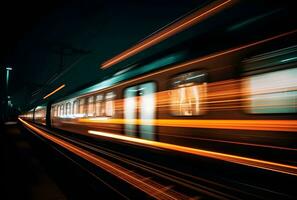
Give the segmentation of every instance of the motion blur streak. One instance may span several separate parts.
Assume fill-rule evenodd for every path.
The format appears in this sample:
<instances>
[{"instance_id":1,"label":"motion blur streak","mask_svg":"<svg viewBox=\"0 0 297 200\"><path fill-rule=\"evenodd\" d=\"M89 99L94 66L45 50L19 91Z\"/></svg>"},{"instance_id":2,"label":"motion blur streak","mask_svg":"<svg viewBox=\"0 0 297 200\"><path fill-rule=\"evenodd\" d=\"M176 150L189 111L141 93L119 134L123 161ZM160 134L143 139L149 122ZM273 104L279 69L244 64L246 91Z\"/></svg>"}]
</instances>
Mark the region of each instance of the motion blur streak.
<instances>
[{"instance_id":1,"label":"motion blur streak","mask_svg":"<svg viewBox=\"0 0 297 200\"><path fill-rule=\"evenodd\" d=\"M49 134L44 131L33 126L26 122L20 118L18 118L24 125L38 134L45 138L50 140L77 155L85 159L99 167L114 175L130 184L156 199L169 199L167 200L176 199L188 199L189 197L184 196L171 190L151 180L147 179L116 164L102 158L80 148L70 143Z\"/></svg>"},{"instance_id":2,"label":"motion blur streak","mask_svg":"<svg viewBox=\"0 0 297 200\"><path fill-rule=\"evenodd\" d=\"M50 93L43 97L43 99L45 99L52 95L60 90L65 87L65 84L62 85Z\"/></svg>"},{"instance_id":3,"label":"motion blur streak","mask_svg":"<svg viewBox=\"0 0 297 200\"><path fill-rule=\"evenodd\" d=\"M99 118L91 118L87 119L81 118L83 119L79 119L79 122L96 123L101 123L124 124L147 125L165 126L168 127L175 127L198 128L206 128L225 129L246 130L257 130L276 131L297 132L297 120L186 120L164 119L155 119L151 120L137 119L105 119L103 120Z\"/></svg>"},{"instance_id":4,"label":"motion blur streak","mask_svg":"<svg viewBox=\"0 0 297 200\"><path fill-rule=\"evenodd\" d=\"M218 1L215 3L202 9L195 12L189 16L182 19L171 25L150 37L141 42L133 47L123 52L111 59L107 61L102 64L101 68L107 68L123 60L136 54L141 51L154 45L190 27L194 25L205 18L210 16L215 13L220 11L226 7L226 6L231 4L231 1L232 0L229 0L225 1Z\"/></svg>"},{"instance_id":5,"label":"motion blur streak","mask_svg":"<svg viewBox=\"0 0 297 200\"><path fill-rule=\"evenodd\" d=\"M129 84L146 78L153 77L153 76L167 72L173 71L182 68L187 67L193 64L197 64L198 63L216 58L236 52L265 43L271 41L287 36L291 35L297 32L297 29L290 31L277 35L261 40L251 43L240 46L223 51L217 52L216 53L201 57L192 60L179 64L175 65L170 68L169 68L162 70L146 75L136 78L118 84L114 86L108 87L100 90L101 92L117 87ZM99 91L95 91L84 95L80 95L83 97Z\"/></svg>"},{"instance_id":6,"label":"motion blur streak","mask_svg":"<svg viewBox=\"0 0 297 200\"><path fill-rule=\"evenodd\" d=\"M111 138L142 144L165 149L170 150L182 152L205 157L217 159L225 161L244 165L264 169L279 172L292 175L297 176L297 166L288 165L272 162L244 157L221 153L210 151L198 149L182 146L171 144L160 142L152 141L136 138L120 135L102 132L90 130L88 132L95 135Z\"/></svg>"}]
</instances>

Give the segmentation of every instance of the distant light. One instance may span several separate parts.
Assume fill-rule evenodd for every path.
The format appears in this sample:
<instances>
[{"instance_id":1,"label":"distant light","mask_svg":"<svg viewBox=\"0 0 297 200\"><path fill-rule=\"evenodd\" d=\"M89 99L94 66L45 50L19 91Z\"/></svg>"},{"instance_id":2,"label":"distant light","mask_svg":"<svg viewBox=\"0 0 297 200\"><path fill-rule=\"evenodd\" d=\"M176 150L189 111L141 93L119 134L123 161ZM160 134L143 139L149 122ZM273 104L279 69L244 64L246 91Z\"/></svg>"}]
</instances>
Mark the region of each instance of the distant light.
<instances>
[{"instance_id":1,"label":"distant light","mask_svg":"<svg viewBox=\"0 0 297 200\"><path fill-rule=\"evenodd\" d=\"M194 25L203 20L211 15L216 13L220 11L226 7L228 5L235 2L236 1L227 0L223 1L217 1L214 3L191 14L190 15L183 18L170 25L162 30L161 30L139 43L103 63L102 63L101 67L102 69L110 67L113 65L118 63L144 50L176 34Z\"/></svg>"},{"instance_id":2,"label":"distant light","mask_svg":"<svg viewBox=\"0 0 297 200\"><path fill-rule=\"evenodd\" d=\"M14 121L9 121L4 123L6 125L14 125L18 123Z\"/></svg>"},{"instance_id":3,"label":"distant light","mask_svg":"<svg viewBox=\"0 0 297 200\"><path fill-rule=\"evenodd\" d=\"M13 105L11 101L12 100L8 100L8 105L9 107L13 107Z\"/></svg>"},{"instance_id":4,"label":"distant light","mask_svg":"<svg viewBox=\"0 0 297 200\"><path fill-rule=\"evenodd\" d=\"M10 67L6 67L6 70L12 70L12 68Z\"/></svg>"},{"instance_id":5,"label":"distant light","mask_svg":"<svg viewBox=\"0 0 297 200\"><path fill-rule=\"evenodd\" d=\"M63 85L62 85L50 93L43 97L43 99L45 99L50 96L57 92L66 86L64 83Z\"/></svg>"}]
</instances>

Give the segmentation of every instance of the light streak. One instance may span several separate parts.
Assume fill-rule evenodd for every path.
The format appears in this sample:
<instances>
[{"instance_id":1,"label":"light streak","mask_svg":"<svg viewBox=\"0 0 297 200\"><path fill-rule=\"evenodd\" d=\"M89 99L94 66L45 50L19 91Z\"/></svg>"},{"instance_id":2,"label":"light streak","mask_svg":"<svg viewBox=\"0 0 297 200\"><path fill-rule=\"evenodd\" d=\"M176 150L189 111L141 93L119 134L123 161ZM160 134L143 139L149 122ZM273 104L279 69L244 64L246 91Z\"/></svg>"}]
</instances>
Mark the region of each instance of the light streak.
<instances>
[{"instance_id":1,"label":"light streak","mask_svg":"<svg viewBox=\"0 0 297 200\"><path fill-rule=\"evenodd\" d=\"M291 57L293 58L284 59L279 62L287 62L295 60L297 60L297 57Z\"/></svg>"},{"instance_id":2,"label":"light streak","mask_svg":"<svg viewBox=\"0 0 297 200\"><path fill-rule=\"evenodd\" d=\"M70 143L50 134L49 134L42 130L28 123L20 118L18 118L26 127L45 138L50 140L66 149L75 154L85 159L99 167L114 175L124 181L125 181L149 195L155 198L167 200L185 198L184 196L171 190L164 190L165 187L151 180L145 178L118 165L114 163L100 157L85 150Z\"/></svg>"},{"instance_id":3,"label":"light streak","mask_svg":"<svg viewBox=\"0 0 297 200\"><path fill-rule=\"evenodd\" d=\"M186 136L174 135L170 134L166 134L158 133L161 135L165 135L163 136L169 137L184 138L193 140L208 141L220 143L233 144L237 145L250 146L264 148L275 149L279 150L292 151L297 151L297 148L291 148L276 146L267 145L251 143L242 142L230 141L218 139L213 139L197 137Z\"/></svg>"},{"instance_id":4,"label":"light streak","mask_svg":"<svg viewBox=\"0 0 297 200\"><path fill-rule=\"evenodd\" d=\"M215 3L206 7L206 8L197 11L187 17L184 18L156 33L150 37L146 39L132 47L128 49L116 56L110 59L103 63L102 62L101 68L106 68L110 67L115 64L138 53L139 52L144 50L180 32L194 25L207 17L211 16L211 14L214 14L220 11L226 7L227 5L231 4L231 0L226 0L228 1L218 1Z\"/></svg>"},{"instance_id":5,"label":"light streak","mask_svg":"<svg viewBox=\"0 0 297 200\"><path fill-rule=\"evenodd\" d=\"M182 146L166 143L154 141L147 140L115 134L97 131L89 130L88 133L100 136L131 142L138 144L142 144L154 147L156 147L168 150L177 151L194 155L206 157L225 161L243 165L264 169L268 170L297 176L297 167L295 166L266 161L262 160L245 157L228 154L198 149Z\"/></svg>"},{"instance_id":6,"label":"light streak","mask_svg":"<svg viewBox=\"0 0 297 200\"><path fill-rule=\"evenodd\" d=\"M50 93L43 97L43 99L45 99L57 92L66 86L64 83L63 85L62 85Z\"/></svg>"},{"instance_id":7,"label":"light streak","mask_svg":"<svg viewBox=\"0 0 297 200\"><path fill-rule=\"evenodd\" d=\"M297 120L221 120L217 119L199 120L188 120L182 119L184 120L174 119L148 119L150 120L142 119L131 119L127 120L123 119L113 119L103 120L99 118L93 118L89 119L85 118L81 118L83 119L78 119L78 122L91 123L97 123L120 124L124 124L145 125L149 125L169 127L197 128L225 129L244 130L255 130L274 131L297 132Z\"/></svg>"},{"instance_id":8,"label":"light streak","mask_svg":"<svg viewBox=\"0 0 297 200\"><path fill-rule=\"evenodd\" d=\"M205 56L194 59L180 64L173 65L172 67L165 69L149 74L129 80L109 87L103 88L103 89L92 92L78 96L80 97L89 96L87 95L95 94L121 86L124 86L133 83L137 81L141 81L141 80L153 77L153 76L168 72L193 65L196 64L222 56L226 55L243 50L249 48L274 40L297 33L297 29L293 29L295 30L290 31L277 35L261 40L251 43L240 46L222 51L218 52Z\"/></svg>"},{"instance_id":9,"label":"light streak","mask_svg":"<svg viewBox=\"0 0 297 200\"><path fill-rule=\"evenodd\" d=\"M199 177L177 170L170 168L151 162L146 161L142 159L133 157L123 153L106 148L102 147L97 147L101 150L96 149L99 151L104 154L112 157L128 164L131 165L138 167L144 170L157 175L157 176L162 177L173 182L175 182L182 185L195 190L199 192L200 193L202 192L207 194L215 198L224 199L222 196L226 196L230 198L232 198L233 197L227 194L211 188L204 185L199 184L189 180L186 177L185 179L175 175L173 173L192 178L196 180L202 181L205 183L218 186L223 188L227 188L231 190L235 190L240 192L242 192L232 187L231 187L215 182ZM163 169L170 171L170 173L165 172ZM154 168L149 166L154 166L158 168ZM78 142L72 140L73 142L78 143ZM156 169L160 168L163 170L161 170ZM91 144L87 142L86 144ZM220 196L216 195L219 194ZM83 145L86 146L88 145ZM141 164L144 163L146 164Z\"/></svg>"}]
</instances>

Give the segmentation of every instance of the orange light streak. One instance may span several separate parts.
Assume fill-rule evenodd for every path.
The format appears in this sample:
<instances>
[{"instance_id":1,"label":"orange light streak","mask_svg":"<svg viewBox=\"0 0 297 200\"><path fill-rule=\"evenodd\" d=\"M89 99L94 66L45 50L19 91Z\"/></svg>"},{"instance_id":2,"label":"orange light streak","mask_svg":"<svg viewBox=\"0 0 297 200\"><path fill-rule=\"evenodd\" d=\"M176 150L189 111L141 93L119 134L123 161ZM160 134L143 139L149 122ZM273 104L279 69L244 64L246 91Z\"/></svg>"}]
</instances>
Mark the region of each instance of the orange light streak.
<instances>
[{"instance_id":1,"label":"orange light streak","mask_svg":"<svg viewBox=\"0 0 297 200\"><path fill-rule=\"evenodd\" d=\"M90 130L88 132L95 135L121 140L131 142L138 144L142 144L154 147L156 147L168 150L177 151L194 155L206 157L225 161L243 165L264 169L268 170L297 176L297 166L295 166L266 161L245 157L237 156L229 154L222 153L193 148L182 146L166 143L154 141L146 140L138 138L130 137L122 135L108 133Z\"/></svg>"},{"instance_id":2,"label":"orange light streak","mask_svg":"<svg viewBox=\"0 0 297 200\"><path fill-rule=\"evenodd\" d=\"M103 120L95 118L82 118L77 120L80 122L89 123L97 123L120 124L125 124L146 125L150 125L170 127L196 128L202 128L221 129L244 130L255 130L274 131L297 132L297 120L218 120L214 119L204 120L188 120L166 119L154 119L150 120L140 119L113 119Z\"/></svg>"},{"instance_id":3,"label":"orange light streak","mask_svg":"<svg viewBox=\"0 0 297 200\"><path fill-rule=\"evenodd\" d=\"M43 99L45 99L57 92L66 86L64 83L63 85L62 85L50 93L43 97Z\"/></svg>"},{"instance_id":4,"label":"orange light streak","mask_svg":"<svg viewBox=\"0 0 297 200\"><path fill-rule=\"evenodd\" d=\"M280 150L293 151L297 151L297 149L295 148L289 148L277 146L266 145L260 144L251 143L241 142L229 141L225 140L213 139L197 137L183 136L167 134L158 133L161 135L166 135L168 137L186 138L188 139L204 141L218 142L221 143L234 144L239 145L250 146L266 148L276 149Z\"/></svg>"},{"instance_id":5,"label":"orange light streak","mask_svg":"<svg viewBox=\"0 0 297 200\"><path fill-rule=\"evenodd\" d=\"M214 185L224 188L229 188L227 189L233 190L240 191L236 189L228 186L199 177L170 168L152 162L148 162L142 159L137 158L137 160L135 163L135 157L112 150L107 148L101 147L100 146L101 152L103 152L107 155L126 163L130 165L136 166L144 170L157 175L165 178L173 182L176 182L182 185L195 190L199 192L202 192L207 194L215 198L225 199L224 198L221 196L225 196L230 197L228 198L234 197L229 195L225 193L220 192L209 187L203 186L202 185L174 175L170 173L167 173L162 170L159 170L155 168L153 168L147 165L141 164L141 162L147 164L176 173L188 177L208 183ZM219 196L216 194L223 195ZM119 155L121 156L116 156Z\"/></svg>"},{"instance_id":6,"label":"orange light streak","mask_svg":"<svg viewBox=\"0 0 297 200\"><path fill-rule=\"evenodd\" d=\"M49 134L42 130L28 123L20 118L18 118L26 127L45 138L50 140L66 149L75 154L85 159L99 167L114 175L130 184L151 196L158 199L170 200L175 199L187 199L184 196L171 190L164 190L165 187L149 179L145 179L145 178L118 165L100 157L85 150L72 144L50 134Z\"/></svg>"},{"instance_id":7,"label":"orange light streak","mask_svg":"<svg viewBox=\"0 0 297 200\"><path fill-rule=\"evenodd\" d=\"M130 57L162 41L196 24L206 18L220 11L226 7L227 5L231 4L231 0L226 0L228 1L219 1L204 8L195 12L189 16L182 19L162 30L132 47L128 49L116 56L111 59L106 61L107 62L102 63L101 67L102 69L110 67L115 64L121 62L121 61Z\"/></svg>"}]
</instances>

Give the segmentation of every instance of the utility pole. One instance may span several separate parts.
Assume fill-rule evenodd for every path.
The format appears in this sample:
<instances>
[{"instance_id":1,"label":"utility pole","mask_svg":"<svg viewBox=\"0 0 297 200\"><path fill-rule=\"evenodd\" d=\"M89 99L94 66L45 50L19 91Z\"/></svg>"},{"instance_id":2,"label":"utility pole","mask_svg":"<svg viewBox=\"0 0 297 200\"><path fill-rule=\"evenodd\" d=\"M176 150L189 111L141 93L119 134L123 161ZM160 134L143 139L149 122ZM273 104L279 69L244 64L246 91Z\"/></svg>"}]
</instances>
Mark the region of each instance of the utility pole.
<instances>
[{"instance_id":1,"label":"utility pole","mask_svg":"<svg viewBox=\"0 0 297 200\"><path fill-rule=\"evenodd\" d=\"M6 72L5 81L6 85L5 83L5 88L4 92L5 91L3 95L3 99L1 101L3 108L4 111L2 115L2 120L7 120L8 116L9 108L10 107L12 106L10 97L9 92L9 83L10 71L12 71L12 67L5 67Z\"/></svg>"},{"instance_id":2,"label":"utility pole","mask_svg":"<svg viewBox=\"0 0 297 200\"><path fill-rule=\"evenodd\" d=\"M6 92L7 88L6 79L5 73L6 75L6 69L4 67L0 66L0 124L1 122L0 127L2 123L5 119L6 107L6 98L7 94Z\"/></svg>"}]
</instances>

